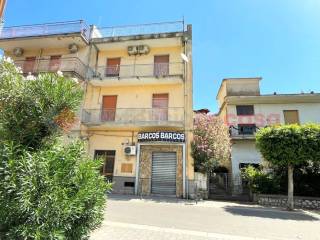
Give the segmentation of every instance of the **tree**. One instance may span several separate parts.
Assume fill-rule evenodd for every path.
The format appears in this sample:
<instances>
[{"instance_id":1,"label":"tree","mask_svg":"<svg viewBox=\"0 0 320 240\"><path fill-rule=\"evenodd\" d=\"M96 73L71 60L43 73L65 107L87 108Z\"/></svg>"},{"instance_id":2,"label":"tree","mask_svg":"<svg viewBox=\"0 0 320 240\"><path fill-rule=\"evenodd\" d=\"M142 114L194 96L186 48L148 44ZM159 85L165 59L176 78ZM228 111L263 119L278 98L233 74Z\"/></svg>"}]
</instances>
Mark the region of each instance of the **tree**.
<instances>
[{"instance_id":1,"label":"tree","mask_svg":"<svg viewBox=\"0 0 320 240\"><path fill-rule=\"evenodd\" d=\"M25 77L21 74L21 70L14 65L10 59L3 58L0 62L0 239L85 239L94 228L98 227L103 218L103 210L105 203L105 193L110 187L99 174L101 162L92 160L86 153L83 143L77 140L69 144L63 143L62 136L75 121L78 107L82 99L83 93L81 87L76 81L63 77L61 72L54 74L41 74L36 77L31 75Z\"/></svg>"},{"instance_id":2,"label":"tree","mask_svg":"<svg viewBox=\"0 0 320 240\"><path fill-rule=\"evenodd\" d=\"M206 173L210 172L215 169L219 165L224 165L226 161L230 159L230 150L231 146L229 133L228 128L221 119L217 117L212 115L202 114L196 114L194 121L194 138L191 144L192 156L194 159L194 164L195 170L199 172Z\"/></svg>"},{"instance_id":3,"label":"tree","mask_svg":"<svg viewBox=\"0 0 320 240\"><path fill-rule=\"evenodd\" d=\"M291 210L294 208L294 202L293 197L294 193L293 172L294 168L302 164L311 163L320 161L320 125L313 124L299 125L295 125L274 126L263 128L256 135L256 143L264 159L275 166L286 166L288 171L288 209Z\"/></svg>"}]
</instances>

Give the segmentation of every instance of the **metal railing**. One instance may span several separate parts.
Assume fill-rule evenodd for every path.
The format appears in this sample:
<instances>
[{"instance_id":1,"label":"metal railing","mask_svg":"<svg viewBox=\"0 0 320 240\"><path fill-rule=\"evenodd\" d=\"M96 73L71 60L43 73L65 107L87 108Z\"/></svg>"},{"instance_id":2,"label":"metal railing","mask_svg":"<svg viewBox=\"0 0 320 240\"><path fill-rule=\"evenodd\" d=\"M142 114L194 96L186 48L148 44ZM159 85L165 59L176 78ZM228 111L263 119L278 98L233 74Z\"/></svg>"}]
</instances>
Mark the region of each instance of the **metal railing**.
<instances>
[{"instance_id":1,"label":"metal railing","mask_svg":"<svg viewBox=\"0 0 320 240\"><path fill-rule=\"evenodd\" d=\"M229 132L231 137L253 137L255 134L260 128L258 127L254 124L238 124L238 126L230 126L229 128Z\"/></svg>"},{"instance_id":2,"label":"metal railing","mask_svg":"<svg viewBox=\"0 0 320 240\"><path fill-rule=\"evenodd\" d=\"M54 72L61 71L65 73L69 73L73 74L78 77L83 78L81 79L90 78L93 74L93 70L86 65L78 58L74 57L64 58L56 59L53 61L49 59L22 60L16 60L15 65L21 68L22 72L25 74L31 73L33 74L49 72Z\"/></svg>"},{"instance_id":3,"label":"metal railing","mask_svg":"<svg viewBox=\"0 0 320 240\"><path fill-rule=\"evenodd\" d=\"M179 62L175 62L171 63L166 63L144 64L121 65L107 66L102 66L97 68L96 77L102 78L112 78L116 77L120 78L141 77L161 77L178 76L182 76L184 68L183 67L183 63Z\"/></svg>"},{"instance_id":4,"label":"metal railing","mask_svg":"<svg viewBox=\"0 0 320 240\"><path fill-rule=\"evenodd\" d=\"M38 24L30 25L16 26L8 27L4 27L0 35L0 39L8 39L25 37L44 36L64 34L79 33L84 37L86 41L90 41L90 29L82 19L77 21L62 22L52 23Z\"/></svg>"},{"instance_id":5,"label":"metal railing","mask_svg":"<svg viewBox=\"0 0 320 240\"><path fill-rule=\"evenodd\" d=\"M134 25L120 26L108 27L98 28L96 29L98 38L99 37L107 38L110 37L120 37L137 35L156 34L166 33L183 32L184 30L184 22L182 21L175 21L171 22L155 23L146 24Z\"/></svg>"},{"instance_id":6,"label":"metal railing","mask_svg":"<svg viewBox=\"0 0 320 240\"><path fill-rule=\"evenodd\" d=\"M136 125L151 124L159 125L174 124L182 124L184 120L184 108L180 107L174 108L128 108L106 109L84 109L82 112L82 123L87 124L102 124L106 123L113 124L132 124Z\"/></svg>"}]
</instances>

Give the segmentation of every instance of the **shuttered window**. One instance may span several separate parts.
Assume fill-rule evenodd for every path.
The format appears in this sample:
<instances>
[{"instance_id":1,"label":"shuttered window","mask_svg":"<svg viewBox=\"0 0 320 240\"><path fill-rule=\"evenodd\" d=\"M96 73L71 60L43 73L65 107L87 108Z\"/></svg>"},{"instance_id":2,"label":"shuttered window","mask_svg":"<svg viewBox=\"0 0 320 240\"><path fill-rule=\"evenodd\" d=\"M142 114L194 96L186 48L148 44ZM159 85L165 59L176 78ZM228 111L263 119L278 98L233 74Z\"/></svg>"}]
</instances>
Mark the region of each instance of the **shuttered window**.
<instances>
[{"instance_id":1,"label":"shuttered window","mask_svg":"<svg viewBox=\"0 0 320 240\"><path fill-rule=\"evenodd\" d=\"M153 114L153 120L158 121L167 121L168 119L168 107L169 95L166 93L162 94L153 94L152 102Z\"/></svg>"},{"instance_id":2,"label":"shuttered window","mask_svg":"<svg viewBox=\"0 0 320 240\"><path fill-rule=\"evenodd\" d=\"M119 76L120 70L120 66L121 58L108 58L107 61L106 66L106 70L105 75L108 77L114 77Z\"/></svg>"},{"instance_id":3,"label":"shuttered window","mask_svg":"<svg viewBox=\"0 0 320 240\"><path fill-rule=\"evenodd\" d=\"M26 56L25 61L23 65L23 72L26 73L34 73L35 71L34 67L35 68L36 57L27 57Z\"/></svg>"},{"instance_id":4,"label":"shuttered window","mask_svg":"<svg viewBox=\"0 0 320 240\"><path fill-rule=\"evenodd\" d=\"M113 96L103 96L102 109L101 116L101 120L104 121L115 121L116 110L117 100L117 96L115 95L111 95Z\"/></svg>"},{"instance_id":5,"label":"shuttered window","mask_svg":"<svg viewBox=\"0 0 320 240\"><path fill-rule=\"evenodd\" d=\"M285 124L299 124L299 114L298 110L284 110L283 112L284 116L284 120Z\"/></svg>"},{"instance_id":6,"label":"shuttered window","mask_svg":"<svg viewBox=\"0 0 320 240\"><path fill-rule=\"evenodd\" d=\"M56 56L52 56L50 57L49 66L49 71L55 72L59 70L60 69L61 61L61 55L54 55Z\"/></svg>"},{"instance_id":7,"label":"shuttered window","mask_svg":"<svg viewBox=\"0 0 320 240\"><path fill-rule=\"evenodd\" d=\"M169 55L163 55L161 56L154 56L154 75L157 76L165 76L169 75Z\"/></svg>"}]
</instances>

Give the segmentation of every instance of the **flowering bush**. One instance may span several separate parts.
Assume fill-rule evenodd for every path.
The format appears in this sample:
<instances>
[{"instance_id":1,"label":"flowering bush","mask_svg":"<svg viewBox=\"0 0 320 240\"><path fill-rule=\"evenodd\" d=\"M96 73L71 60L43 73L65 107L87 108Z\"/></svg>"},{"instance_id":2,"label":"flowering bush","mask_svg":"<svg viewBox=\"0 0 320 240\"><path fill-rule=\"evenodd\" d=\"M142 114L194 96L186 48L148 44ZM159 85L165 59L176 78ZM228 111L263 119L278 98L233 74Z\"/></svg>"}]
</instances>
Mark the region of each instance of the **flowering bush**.
<instances>
[{"instance_id":1,"label":"flowering bush","mask_svg":"<svg viewBox=\"0 0 320 240\"><path fill-rule=\"evenodd\" d=\"M192 148L192 154L194 161L195 170L201 172L206 173L212 170L219 165L226 165L226 161L228 161L230 157L230 140L228 128L221 119L215 116L211 115L201 114L196 114L194 121L194 139L191 146Z\"/></svg>"},{"instance_id":2,"label":"flowering bush","mask_svg":"<svg viewBox=\"0 0 320 240\"><path fill-rule=\"evenodd\" d=\"M105 203L105 193L110 187L99 174L100 162L89 158L82 143L77 141L70 144L64 144L61 136L64 130L68 130L75 120L77 110L83 95L81 88L74 80L65 78L61 73L22 76L20 69L15 66L10 59L5 58L0 61L0 239L62 239L71 240L86 239L91 231L99 225L103 217L103 210Z\"/></svg>"}]
</instances>

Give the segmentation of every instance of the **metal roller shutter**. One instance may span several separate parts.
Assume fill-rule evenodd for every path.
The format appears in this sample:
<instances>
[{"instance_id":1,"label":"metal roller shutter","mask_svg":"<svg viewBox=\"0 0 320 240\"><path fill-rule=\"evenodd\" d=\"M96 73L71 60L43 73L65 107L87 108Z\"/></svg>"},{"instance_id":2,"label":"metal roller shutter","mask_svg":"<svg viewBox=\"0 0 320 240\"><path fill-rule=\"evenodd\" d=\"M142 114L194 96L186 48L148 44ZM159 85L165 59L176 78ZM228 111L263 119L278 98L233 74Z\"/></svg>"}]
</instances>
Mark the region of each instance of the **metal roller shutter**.
<instances>
[{"instance_id":1,"label":"metal roller shutter","mask_svg":"<svg viewBox=\"0 0 320 240\"><path fill-rule=\"evenodd\" d=\"M166 195L176 195L176 169L177 165L176 154L175 152L154 152L152 155L152 172L151 187L151 191L153 194Z\"/></svg>"}]
</instances>

